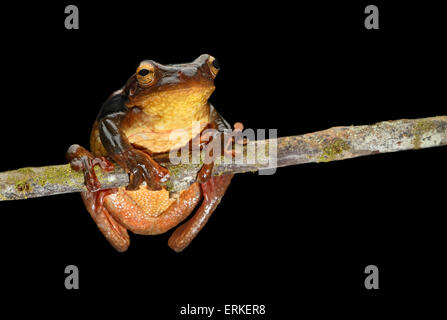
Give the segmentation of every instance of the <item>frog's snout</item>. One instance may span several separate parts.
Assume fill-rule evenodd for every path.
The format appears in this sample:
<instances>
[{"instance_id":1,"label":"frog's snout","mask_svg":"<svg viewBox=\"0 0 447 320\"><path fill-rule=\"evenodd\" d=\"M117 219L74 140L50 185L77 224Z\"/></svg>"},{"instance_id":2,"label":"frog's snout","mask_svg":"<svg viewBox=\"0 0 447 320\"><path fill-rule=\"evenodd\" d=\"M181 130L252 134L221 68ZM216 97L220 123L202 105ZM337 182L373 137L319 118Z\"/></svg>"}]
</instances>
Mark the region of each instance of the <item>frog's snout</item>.
<instances>
[{"instance_id":1,"label":"frog's snout","mask_svg":"<svg viewBox=\"0 0 447 320\"><path fill-rule=\"evenodd\" d=\"M189 67L185 67L178 71L177 73L179 77L186 78L192 78L196 76L198 72L198 68L196 67L192 67L193 66Z\"/></svg>"}]
</instances>

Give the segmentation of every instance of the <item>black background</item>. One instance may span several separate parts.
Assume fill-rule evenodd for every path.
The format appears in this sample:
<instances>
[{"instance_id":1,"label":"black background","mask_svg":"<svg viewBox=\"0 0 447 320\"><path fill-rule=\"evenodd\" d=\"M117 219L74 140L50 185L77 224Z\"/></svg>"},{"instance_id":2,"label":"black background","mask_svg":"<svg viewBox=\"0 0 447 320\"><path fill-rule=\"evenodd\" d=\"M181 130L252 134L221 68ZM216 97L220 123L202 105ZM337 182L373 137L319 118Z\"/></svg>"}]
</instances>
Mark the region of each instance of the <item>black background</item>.
<instances>
[{"instance_id":1,"label":"black background","mask_svg":"<svg viewBox=\"0 0 447 320\"><path fill-rule=\"evenodd\" d=\"M431 149L372 156L325 164L312 164L279 169L274 176L238 175L206 227L184 252L176 255L166 245L170 233L154 237L131 235L131 245L127 253L116 253L100 234L77 194L0 203L1 226L1 290L8 295L1 308L11 308L12 301L28 306L13 310L56 313L54 306L62 306L70 313L92 305L100 312L121 310L128 314L142 313L145 318L175 319L184 304L221 307L225 304L266 304L269 320L301 315L304 311L362 315L379 312L383 306L396 306L399 312L420 306L419 298L433 294L442 284L445 273L445 224L441 222L445 211L446 148ZM164 4L150 2L93 3L76 1L80 11L80 30L64 30L64 7L69 4L19 3L2 6L2 79L6 79L2 94L2 154L0 170L64 163L65 150L74 142L88 147L90 129L102 102L131 76L140 60L152 59L161 63L189 62L204 52L217 57L222 67L211 102L230 123L241 121L248 128L277 128L279 136L296 135L340 125L372 124L377 121L445 115L445 30L441 8L427 2L372 2L316 1L309 3L260 2ZM80 268L80 291L64 289L64 268L71 263ZM380 269L380 290L369 291L364 288L365 267L372 263ZM364 29L365 5L377 4L380 11L380 30Z\"/></svg>"}]
</instances>

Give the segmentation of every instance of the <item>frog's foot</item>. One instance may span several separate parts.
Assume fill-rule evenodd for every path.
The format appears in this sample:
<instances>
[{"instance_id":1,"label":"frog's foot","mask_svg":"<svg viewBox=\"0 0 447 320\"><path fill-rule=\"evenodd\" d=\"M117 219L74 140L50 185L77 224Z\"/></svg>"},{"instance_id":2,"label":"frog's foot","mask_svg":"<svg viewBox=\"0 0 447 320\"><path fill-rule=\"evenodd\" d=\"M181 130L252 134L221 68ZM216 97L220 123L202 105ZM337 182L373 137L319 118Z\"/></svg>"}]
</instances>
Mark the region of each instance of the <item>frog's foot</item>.
<instances>
[{"instance_id":1,"label":"frog's foot","mask_svg":"<svg viewBox=\"0 0 447 320\"><path fill-rule=\"evenodd\" d=\"M113 171L114 167L112 163L104 157L95 158L89 151L82 147L75 144L70 146L66 154L66 158L69 162L72 169L76 171L83 171L85 184L87 188L90 192L95 192L99 190L101 186L94 169L94 166L99 165L102 170L106 172Z\"/></svg>"},{"instance_id":2,"label":"frog's foot","mask_svg":"<svg viewBox=\"0 0 447 320\"><path fill-rule=\"evenodd\" d=\"M81 195L87 209L95 222L102 233L113 247L120 252L126 251L130 243L130 239L127 230L113 218L105 207L103 206L104 198L110 194L115 192L116 190L111 189L109 190L101 190L97 192L82 192Z\"/></svg>"},{"instance_id":3,"label":"frog's foot","mask_svg":"<svg viewBox=\"0 0 447 320\"><path fill-rule=\"evenodd\" d=\"M223 141L223 152L221 152L220 156L228 156L233 158L238 155L238 150L232 146L236 144L243 145L247 144L247 140L241 136L244 126L240 121L234 124L232 131L225 133L221 133L221 138ZM197 181L200 183L203 183L207 181L212 177L214 162L218 155L213 153L212 149L216 147L215 143L218 143L216 137L211 137L208 144L205 147L205 151L206 159L205 163L200 170L197 177Z\"/></svg>"},{"instance_id":4,"label":"frog's foot","mask_svg":"<svg viewBox=\"0 0 447 320\"><path fill-rule=\"evenodd\" d=\"M228 156L235 157L238 155L238 150L233 147L236 144L240 145L244 145L247 144L248 140L246 138L242 137L242 132L244 128L243 124L240 122L236 122L233 126L233 130L230 134L229 138L226 141L224 147L224 154Z\"/></svg>"},{"instance_id":5,"label":"frog's foot","mask_svg":"<svg viewBox=\"0 0 447 320\"><path fill-rule=\"evenodd\" d=\"M165 168L161 166L148 155L142 151L137 149L133 149L114 155L114 159L129 173L130 173L129 184L126 188L128 190L137 190L142 183L145 182L148 188L152 190L160 190L162 187L162 183L167 181L169 178L169 171Z\"/></svg>"},{"instance_id":6,"label":"frog's foot","mask_svg":"<svg viewBox=\"0 0 447 320\"><path fill-rule=\"evenodd\" d=\"M185 223L179 226L174 232L169 239L168 244L174 251L179 252L185 249L197 235L207 222L219 203L227 189L232 179L233 175L222 175L213 177L201 185L203 195L204 199L201 205L192 218Z\"/></svg>"}]
</instances>

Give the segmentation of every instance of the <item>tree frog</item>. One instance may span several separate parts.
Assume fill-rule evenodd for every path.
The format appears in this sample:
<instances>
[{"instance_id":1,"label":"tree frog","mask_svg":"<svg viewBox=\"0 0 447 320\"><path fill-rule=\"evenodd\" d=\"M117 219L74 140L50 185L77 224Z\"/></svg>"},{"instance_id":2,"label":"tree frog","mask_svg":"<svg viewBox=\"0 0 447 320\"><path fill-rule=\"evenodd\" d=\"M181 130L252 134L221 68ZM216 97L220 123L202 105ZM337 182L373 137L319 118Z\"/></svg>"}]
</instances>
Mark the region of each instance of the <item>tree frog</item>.
<instances>
[{"instance_id":1,"label":"tree frog","mask_svg":"<svg viewBox=\"0 0 447 320\"><path fill-rule=\"evenodd\" d=\"M113 247L120 252L126 251L130 243L128 230L136 234L155 235L163 233L180 224L170 237L168 244L174 251L179 252L186 248L204 226L219 203L231 182L232 175L212 176L213 163L203 165L195 182L188 188L182 191L175 197L171 197L168 191L160 185L169 178L169 172L152 159L155 155L166 154L185 145L206 146L200 138L203 131L208 128L213 128L220 132L242 131L243 127L240 123L235 124L234 131L207 100L215 89L214 80L219 71L219 64L215 58L204 53L191 63L164 65L151 60L145 60L140 63L135 72L121 89L113 93L102 106L93 127L90 138L90 152L79 145L72 145L68 150L66 156L73 169L83 171L88 191L80 193L85 205L100 230ZM113 170L112 160L128 172L130 182L128 186L109 190L99 190L100 186L93 167L99 165L103 171ZM194 210L198 205L198 208L189 220L181 224Z\"/></svg>"}]
</instances>

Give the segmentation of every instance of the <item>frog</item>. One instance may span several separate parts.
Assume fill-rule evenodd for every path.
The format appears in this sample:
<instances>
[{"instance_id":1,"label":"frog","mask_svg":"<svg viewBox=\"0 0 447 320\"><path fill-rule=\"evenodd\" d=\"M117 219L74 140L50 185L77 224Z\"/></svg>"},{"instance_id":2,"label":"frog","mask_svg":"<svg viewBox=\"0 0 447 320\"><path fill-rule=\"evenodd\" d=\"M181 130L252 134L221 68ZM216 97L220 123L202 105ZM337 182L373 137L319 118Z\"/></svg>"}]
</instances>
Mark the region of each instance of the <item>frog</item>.
<instances>
[{"instance_id":1,"label":"frog","mask_svg":"<svg viewBox=\"0 0 447 320\"><path fill-rule=\"evenodd\" d=\"M77 144L71 145L66 153L66 157L72 169L83 172L87 191L80 193L84 204L99 229L111 245L119 252L125 252L130 244L129 232L142 235L159 235L177 227L168 239L168 246L176 252L182 252L200 232L216 209L232 180L234 174L213 175L214 156L211 162L203 165L198 173L196 181L173 196L164 186L170 177L170 172L154 159L166 157L172 151L186 146L204 149L210 145L210 141L217 141L219 136L201 138L206 130L212 129L221 134L239 132L243 131L243 126L239 121L232 128L215 109L208 100L215 89L215 79L220 69L217 59L208 54L203 54L190 63L164 65L151 60L143 60L122 88L114 92L103 104L94 122L90 137L90 151ZM94 169L96 165L104 172L113 171L116 163L129 174L129 184L125 187L102 190Z\"/></svg>"}]
</instances>

